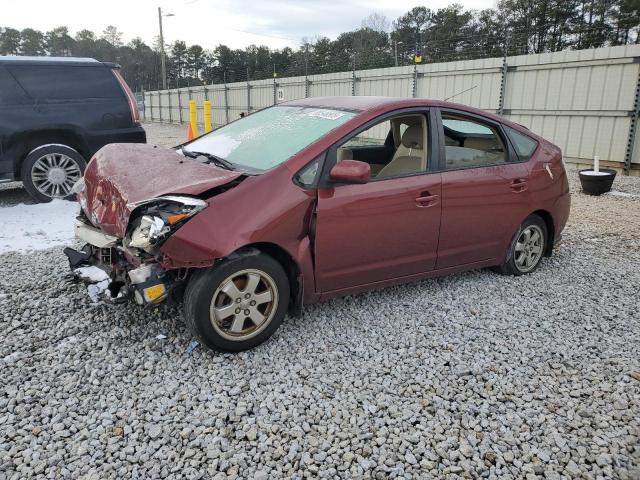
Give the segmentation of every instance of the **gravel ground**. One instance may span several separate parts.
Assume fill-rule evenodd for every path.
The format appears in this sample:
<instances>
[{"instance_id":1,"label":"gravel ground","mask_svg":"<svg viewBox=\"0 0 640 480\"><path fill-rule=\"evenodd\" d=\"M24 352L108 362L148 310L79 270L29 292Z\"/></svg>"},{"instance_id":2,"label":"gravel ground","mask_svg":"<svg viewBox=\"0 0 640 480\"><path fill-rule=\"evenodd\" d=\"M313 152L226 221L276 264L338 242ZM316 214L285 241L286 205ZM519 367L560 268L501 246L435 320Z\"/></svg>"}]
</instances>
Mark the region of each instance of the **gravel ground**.
<instances>
[{"instance_id":1,"label":"gravel ground","mask_svg":"<svg viewBox=\"0 0 640 480\"><path fill-rule=\"evenodd\" d=\"M26 255L0 255L0 438L0 479L39 476L51 478L401 478L640 478L640 375L638 293L640 278L640 198L612 196L593 198L580 194L574 180L573 211L560 248L534 274L516 278L475 271L325 302L305 309L303 319L288 319L270 341L254 350L235 355L212 353L194 345L175 305L144 311L135 305L113 306L91 304L84 287L63 281L68 268L59 248ZM618 178L614 189L640 196L640 178ZM22 190L11 187L0 192L0 203L22 202Z\"/></svg>"}]
</instances>

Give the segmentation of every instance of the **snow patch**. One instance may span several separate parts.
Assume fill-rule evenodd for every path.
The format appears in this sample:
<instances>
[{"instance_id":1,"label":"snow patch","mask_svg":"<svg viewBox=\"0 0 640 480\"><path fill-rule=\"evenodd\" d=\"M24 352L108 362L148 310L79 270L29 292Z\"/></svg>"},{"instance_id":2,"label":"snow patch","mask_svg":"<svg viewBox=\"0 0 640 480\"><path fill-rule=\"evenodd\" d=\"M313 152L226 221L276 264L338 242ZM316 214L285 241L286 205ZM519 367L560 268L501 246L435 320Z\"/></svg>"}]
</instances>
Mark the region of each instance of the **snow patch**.
<instances>
[{"instance_id":1,"label":"snow patch","mask_svg":"<svg viewBox=\"0 0 640 480\"><path fill-rule=\"evenodd\" d=\"M74 228L75 218L79 211L79 205L75 202L57 199L47 203L30 205L24 204L0 208L0 254L11 252L24 253L35 250L45 250L58 245L70 244L74 238Z\"/></svg>"},{"instance_id":2,"label":"snow patch","mask_svg":"<svg viewBox=\"0 0 640 480\"><path fill-rule=\"evenodd\" d=\"M585 171L581 171L580 173L581 175L594 176L611 176L612 174L608 172L606 172L600 171L596 172L592 170L589 170Z\"/></svg>"},{"instance_id":3,"label":"snow patch","mask_svg":"<svg viewBox=\"0 0 640 480\"><path fill-rule=\"evenodd\" d=\"M87 289L89 296L93 303L98 303L102 295L107 289L109 284L109 280L102 280L100 282L88 285Z\"/></svg>"},{"instance_id":4,"label":"snow patch","mask_svg":"<svg viewBox=\"0 0 640 480\"><path fill-rule=\"evenodd\" d=\"M94 266L88 266L86 267L80 267L73 270L74 274L75 274L82 280L89 283L97 283L109 279L108 274L103 270L98 267Z\"/></svg>"}]
</instances>

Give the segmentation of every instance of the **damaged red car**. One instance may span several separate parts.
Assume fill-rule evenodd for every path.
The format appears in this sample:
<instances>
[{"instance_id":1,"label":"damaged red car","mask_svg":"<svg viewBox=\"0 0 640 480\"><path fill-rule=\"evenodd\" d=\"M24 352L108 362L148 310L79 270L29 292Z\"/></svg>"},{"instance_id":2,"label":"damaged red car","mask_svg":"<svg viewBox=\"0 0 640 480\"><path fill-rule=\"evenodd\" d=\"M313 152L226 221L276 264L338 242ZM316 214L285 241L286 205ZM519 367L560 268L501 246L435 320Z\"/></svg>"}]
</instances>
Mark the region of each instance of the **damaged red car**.
<instances>
[{"instance_id":1,"label":"damaged red car","mask_svg":"<svg viewBox=\"0 0 640 480\"><path fill-rule=\"evenodd\" d=\"M151 145L115 144L104 147L91 160L82 179L73 187L82 208L76 224L76 236L87 244L80 250L65 249L73 269L92 264L109 274L108 298L120 300L132 297L141 305L156 305L173 296L183 301L185 321L205 344L214 349L238 351L258 345L274 333L287 314L300 315L303 305L333 297L465 270L490 267L504 274L521 275L534 271L559 240L569 214L570 196L560 149L521 126L471 107L438 101L371 97L326 97L292 101L259 111L174 149Z\"/></svg>"}]
</instances>

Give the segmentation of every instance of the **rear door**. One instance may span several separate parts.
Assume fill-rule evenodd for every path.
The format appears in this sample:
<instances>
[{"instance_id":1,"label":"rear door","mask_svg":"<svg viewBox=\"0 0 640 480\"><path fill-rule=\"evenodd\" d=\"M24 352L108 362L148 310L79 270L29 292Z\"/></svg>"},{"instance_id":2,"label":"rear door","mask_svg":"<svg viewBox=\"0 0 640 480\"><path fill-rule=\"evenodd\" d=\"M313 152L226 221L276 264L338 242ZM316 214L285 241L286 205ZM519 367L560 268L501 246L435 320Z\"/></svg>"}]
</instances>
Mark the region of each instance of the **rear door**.
<instances>
[{"instance_id":1,"label":"rear door","mask_svg":"<svg viewBox=\"0 0 640 480\"><path fill-rule=\"evenodd\" d=\"M316 233L315 237L316 283L319 292L326 293L425 272L433 269L436 261L440 215L441 178L439 173L433 172L431 167L438 158L438 151L432 148L435 130L425 111L410 113L412 119L419 118L423 123L426 148L420 148L416 155L424 155L424 163L414 169L407 161L407 171L397 175L389 176L373 174L371 181L365 184L340 184L326 183L318 189L318 201L316 211ZM382 126L386 121L367 126L352 134L351 138L385 139L390 131L388 126ZM329 150L325 173L336 163L336 151L344 145L353 146L354 142L347 138Z\"/></svg>"},{"instance_id":2,"label":"rear door","mask_svg":"<svg viewBox=\"0 0 640 480\"><path fill-rule=\"evenodd\" d=\"M439 130L442 148L442 219L437 264L438 269L494 260L499 263L505 254L512 238L521 222L530 212L530 197L528 189L528 170L526 164L522 163L509 144L500 125L484 117L450 109L441 109L439 119Z\"/></svg>"},{"instance_id":3,"label":"rear door","mask_svg":"<svg viewBox=\"0 0 640 480\"><path fill-rule=\"evenodd\" d=\"M11 150L10 141L10 137L16 133L31 125L33 113L33 103L31 99L15 80L8 70L4 66L0 65L0 181L5 180L13 180L14 176L14 165L18 160L18 154L15 150Z\"/></svg>"}]
</instances>

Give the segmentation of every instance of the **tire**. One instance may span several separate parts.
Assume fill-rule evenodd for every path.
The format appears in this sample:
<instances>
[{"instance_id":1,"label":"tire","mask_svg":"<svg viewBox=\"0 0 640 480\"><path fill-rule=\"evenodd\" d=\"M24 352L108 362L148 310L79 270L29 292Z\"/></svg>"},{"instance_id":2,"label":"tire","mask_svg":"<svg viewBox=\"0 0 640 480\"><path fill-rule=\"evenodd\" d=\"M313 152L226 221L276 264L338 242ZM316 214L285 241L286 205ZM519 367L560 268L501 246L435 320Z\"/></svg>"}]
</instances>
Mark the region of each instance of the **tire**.
<instances>
[{"instance_id":1,"label":"tire","mask_svg":"<svg viewBox=\"0 0 640 480\"><path fill-rule=\"evenodd\" d=\"M86 167L86 162L82 155L72 148L64 145L47 145L35 149L28 154L21 166L21 179L26 190L33 199L40 203L48 202L55 198L73 200L75 196L71 192L71 187L83 174Z\"/></svg>"},{"instance_id":2,"label":"tire","mask_svg":"<svg viewBox=\"0 0 640 480\"><path fill-rule=\"evenodd\" d=\"M282 266L270 256L260 253L248 253L230 257L215 267L196 271L189 280L184 297L184 314L187 325L203 344L214 350L236 352L253 348L268 339L277 329L286 315L290 297L290 288L287 276ZM265 321L260 323L261 314ZM271 298L270 302L265 299Z\"/></svg>"},{"instance_id":3,"label":"tire","mask_svg":"<svg viewBox=\"0 0 640 480\"><path fill-rule=\"evenodd\" d=\"M523 222L514 236L508 251L505 262L501 265L494 268L494 271L504 275L513 275L518 276L531 273L538 268L544 255L549 240L546 224L542 218L536 215L530 215Z\"/></svg>"}]
</instances>

